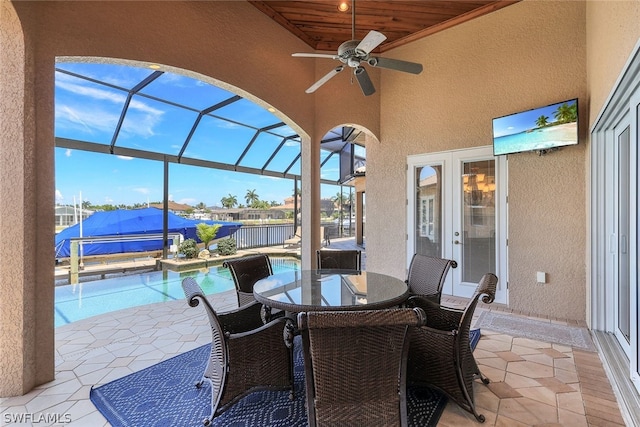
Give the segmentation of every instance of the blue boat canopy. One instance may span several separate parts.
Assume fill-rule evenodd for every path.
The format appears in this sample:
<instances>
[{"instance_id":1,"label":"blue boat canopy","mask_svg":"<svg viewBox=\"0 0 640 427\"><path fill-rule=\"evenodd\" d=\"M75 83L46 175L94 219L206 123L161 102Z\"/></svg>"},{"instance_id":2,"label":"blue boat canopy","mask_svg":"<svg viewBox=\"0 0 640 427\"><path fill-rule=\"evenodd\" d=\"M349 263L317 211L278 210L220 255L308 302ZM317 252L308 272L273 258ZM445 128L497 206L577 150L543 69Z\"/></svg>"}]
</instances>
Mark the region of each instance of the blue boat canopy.
<instances>
[{"instance_id":1,"label":"blue boat canopy","mask_svg":"<svg viewBox=\"0 0 640 427\"><path fill-rule=\"evenodd\" d=\"M105 237L99 241L84 241L82 247L84 256L160 250L163 248L163 212L159 209L151 207L142 209L96 212L82 222L82 238L94 238ZM170 212L168 212L168 233L182 235L184 239L192 239L201 242L196 233L196 226L201 223L221 225L216 235L215 239L227 237L236 232L242 225L241 223L209 220L194 220L184 218ZM56 235L55 242L56 258L70 257L70 243L72 238L80 238L80 223L65 229Z\"/></svg>"}]
</instances>

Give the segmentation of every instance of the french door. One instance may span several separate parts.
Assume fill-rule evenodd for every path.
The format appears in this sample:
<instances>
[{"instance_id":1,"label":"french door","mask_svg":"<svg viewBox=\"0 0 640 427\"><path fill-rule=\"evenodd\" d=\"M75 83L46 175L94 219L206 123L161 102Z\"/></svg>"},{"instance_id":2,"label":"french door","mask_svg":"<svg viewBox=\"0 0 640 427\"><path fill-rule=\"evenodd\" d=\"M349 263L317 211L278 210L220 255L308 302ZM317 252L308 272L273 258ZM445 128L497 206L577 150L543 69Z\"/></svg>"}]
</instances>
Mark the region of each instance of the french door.
<instances>
[{"instance_id":1,"label":"french door","mask_svg":"<svg viewBox=\"0 0 640 427\"><path fill-rule=\"evenodd\" d=\"M629 369L624 375L630 378L636 389L640 392L640 293L638 280L639 238L638 192L640 176L638 149L640 142L640 75L637 71L629 74L634 84L625 83L624 87L636 88L631 91L623 92L603 113L591 132L591 234L592 238L591 249L591 323L593 329L607 332L613 335L629 364L628 368L616 364L616 370ZM630 67L640 71L640 56Z\"/></svg>"},{"instance_id":2,"label":"french door","mask_svg":"<svg viewBox=\"0 0 640 427\"><path fill-rule=\"evenodd\" d=\"M613 184L617 191L611 192L616 199L613 204L614 210L613 216L616 220L613 224L612 244L615 244L616 248L612 248L612 278L615 305L613 305L615 326L614 333L619 343L629 357L631 352L631 316L630 245L631 241L630 230L630 202L631 196L630 189L631 179L630 170L631 166L630 151L630 124L627 115L615 130L616 142L614 146L616 161L614 169L615 177Z\"/></svg>"},{"instance_id":3,"label":"french door","mask_svg":"<svg viewBox=\"0 0 640 427\"><path fill-rule=\"evenodd\" d=\"M459 266L449 272L443 293L466 297L472 296L482 275L488 272L496 274L499 278L499 287L496 297L496 302L507 303L506 246L506 195L504 182L506 174L506 161L504 157L494 158L491 146L471 149L412 156L408 158L408 248L408 263L414 253L447 258L455 260Z\"/></svg>"},{"instance_id":4,"label":"french door","mask_svg":"<svg viewBox=\"0 0 640 427\"><path fill-rule=\"evenodd\" d=\"M631 97L628 109L612 129L613 143L607 149L614 160L606 187L613 196L612 210L606 211L605 216L610 214L611 222L609 245L610 256L607 263L607 278L609 293L613 302L609 320L609 327L630 362L631 379L640 391L640 335L638 329L639 316L638 279L638 147L640 140L640 90Z\"/></svg>"}]
</instances>

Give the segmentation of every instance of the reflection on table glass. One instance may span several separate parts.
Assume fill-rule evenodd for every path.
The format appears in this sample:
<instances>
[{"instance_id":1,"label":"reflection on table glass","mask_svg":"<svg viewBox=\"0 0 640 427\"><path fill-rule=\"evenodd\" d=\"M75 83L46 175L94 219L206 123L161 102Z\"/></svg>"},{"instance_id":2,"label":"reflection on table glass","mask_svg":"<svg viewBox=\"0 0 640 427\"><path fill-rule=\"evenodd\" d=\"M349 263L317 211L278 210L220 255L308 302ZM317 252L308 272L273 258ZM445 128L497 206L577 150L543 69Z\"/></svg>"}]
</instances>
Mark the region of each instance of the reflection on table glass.
<instances>
[{"instance_id":1,"label":"reflection on table glass","mask_svg":"<svg viewBox=\"0 0 640 427\"><path fill-rule=\"evenodd\" d=\"M396 305L400 303L406 298L408 291L405 281L378 273L346 271L329 271L306 270L304 271L289 271L271 276L257 282L254 287L254 294L257 300L272 307L293 311L309 310L350 309L377 308Z\"/></svg>"}]
</instances>

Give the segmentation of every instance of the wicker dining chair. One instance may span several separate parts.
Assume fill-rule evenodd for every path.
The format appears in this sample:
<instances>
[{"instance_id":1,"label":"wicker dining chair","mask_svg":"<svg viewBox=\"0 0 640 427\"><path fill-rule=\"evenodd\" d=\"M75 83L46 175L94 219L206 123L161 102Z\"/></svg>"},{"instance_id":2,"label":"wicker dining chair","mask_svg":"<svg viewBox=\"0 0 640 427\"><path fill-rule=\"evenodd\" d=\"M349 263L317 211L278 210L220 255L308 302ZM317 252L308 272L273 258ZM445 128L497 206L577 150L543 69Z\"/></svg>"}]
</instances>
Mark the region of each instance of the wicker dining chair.
<instances>
[{"instance_id":1,"label":"wicker dining chair","mask_svg":"<svg viewBox=\"0 0 640 427\"><path fill-rule=\"evenodd\" d=\"M442 291L449 268L457 268L457 262L452 260L419 254L414 254L409 268L408 277L406 281L411 295L420 295L433 301L439 304L441 300Z\"/></svg>"},{"instance_id":2,"label":"wicker dining chair","mask_svg":"<svg viewBox=\"0 0 640 427\"><path fill-rule=\"evenodd\" d=\"M211 414L202 421L205 426L210 425L213 418L228 409L241 398L254 391L266 389L277 390L290 390L290 396L293 400L294 383L293 368L293 323L290 319L282 317L265 324L260 320L259 314L261 307L258 302L245 305L236 310L223 313L217 313L204 295L199 285L191 276L183 280L182 285L187 301L191 307L196 307L202 301L210 322L212 338L210 356L201 380L196 383L196 387L200 388L205 380L210 382L212 391L211 400Z\"/></svg>"},{"instance_id":3,"label":"wicker dining chair","mask_svg":"<svg viewBox=\"0 0 640 427\"><path fill-rule=\"evenodd\" d=\"M494 301L498 279L493 273L486 273L481 279L472 298L468 302L464 310L441 306L426 298L419 296L411 296L406 305L422 308L426 314L427 321L425 327L413 328L410 334L410 347L408 359L408 377L411 384L434 386L442 391L464 409L473 414L480 423L485 421L484 415L479 414L474 404L473 382L474 378L480 378L484 384L489 384L489 379L482 374L474 358L469 339L469 333L473 315L479 299L488 304Z\"/></svg>"},{"instance_id":4,"label":"wicker dining chair","mask_svg":"<svg viewBox=\"0 0 640 427\"><path fill-rule=\"evenodd\" d=\"M361 271L361 250L349 250L327 249L317 250L317 259L318 269L327 270L354 270Z\"/></svg>"},{"instance_id":5,"label":"wicker dining chair","mask_svg":"<svg viewBox=\"0 0 640 427\"><path fill-rule=\"evenodd\" d=\"M402 308L382 310L303 312L298 314L298 328L302 336L305 372L308 423L310 427L320 426L407 426L406 387L406 361L408 348L407 331L409 327L423 325L426 317L421 309Z\"/></svg>"},{"instance_id":6,"label":"wicker dining chair","mask_svg":"<svg viewBox=\"0 0 640 427\"><path fill-rule=\"evenodd\" d=\"M273 271L270 259L267 254L257 254L230 260L223 262L223 266L229 269L236 288L236 294L239 307L256 302L253 293L253 287L257 281L267 277L273 275ZM275 317L279 317L285 314L283 311L273 311L270 307L264 306L260 314L264 324Z\"/></svg>"}]
</instances>

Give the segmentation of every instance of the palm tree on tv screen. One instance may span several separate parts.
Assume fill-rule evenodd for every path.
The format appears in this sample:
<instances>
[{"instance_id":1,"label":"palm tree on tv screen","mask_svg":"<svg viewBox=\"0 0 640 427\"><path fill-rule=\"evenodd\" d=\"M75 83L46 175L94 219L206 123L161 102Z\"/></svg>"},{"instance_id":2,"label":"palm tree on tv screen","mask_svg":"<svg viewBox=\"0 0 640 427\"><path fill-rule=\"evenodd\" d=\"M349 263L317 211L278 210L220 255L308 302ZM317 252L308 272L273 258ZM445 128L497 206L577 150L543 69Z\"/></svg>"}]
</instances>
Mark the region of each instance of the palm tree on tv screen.
<instances>
[{"instance_id":1,"label":"palm tree on tv screen","mask_svg":"<svg viewBox=\"0 0 640 427\"><path fill-rule=\"evenodd\" d=\"M541 128L548 125L548 119L550 119L546 116L542 115L536 121L536 126Z\"/></svg>"},{"instance_id":2,"label":"palm tree on tv screen","mask_svg":"<svg viewBox=\"0 0 640 427\"><path fill-rule=\"evenodd\" d=\"M568 105L567 103L564 103L558 107L553 116L561 123L567 123L577 121L577 104Z\"/></svg>"}]
</instances>

